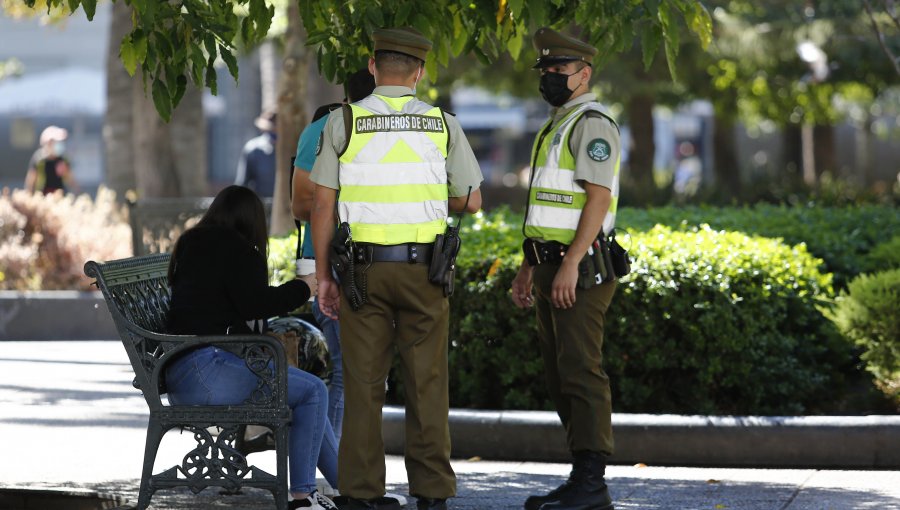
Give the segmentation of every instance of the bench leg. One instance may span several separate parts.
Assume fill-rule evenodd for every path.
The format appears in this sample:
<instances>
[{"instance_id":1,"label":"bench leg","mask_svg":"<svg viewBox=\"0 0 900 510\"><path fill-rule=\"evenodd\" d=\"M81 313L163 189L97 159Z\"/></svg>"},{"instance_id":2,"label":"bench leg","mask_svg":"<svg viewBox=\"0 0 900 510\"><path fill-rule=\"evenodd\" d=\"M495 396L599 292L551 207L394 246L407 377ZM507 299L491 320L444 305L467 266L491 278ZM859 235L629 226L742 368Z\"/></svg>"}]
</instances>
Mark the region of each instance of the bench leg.
<instances>
[{"instance_id":1,"label":"bench leg","mask_svg":"<svg viewBox=\"0 0 900 510\"><path fill-rule=\"evenodd\" d=\"M288 489L289 483L287 478L288 468L287 458L288 446L288 425L282 425L274 430L276 446L276 473L278 480L278 491L273 490L277 510L288 510Z\"/></svg>"},{"instance_id":2,"label":"bench leg","mask_svg":"<svg viewBox=\"0 0 900 510\"><path fill-rule=\"evenodd\" d=\"M137 510L144 510L149 506L150 500L155 490L152 485L153 468L158 449L165 431L164 431L159 422L151 418L148 424L146 438L144 459L140 489Z\"/></svg>"}]
</instances>

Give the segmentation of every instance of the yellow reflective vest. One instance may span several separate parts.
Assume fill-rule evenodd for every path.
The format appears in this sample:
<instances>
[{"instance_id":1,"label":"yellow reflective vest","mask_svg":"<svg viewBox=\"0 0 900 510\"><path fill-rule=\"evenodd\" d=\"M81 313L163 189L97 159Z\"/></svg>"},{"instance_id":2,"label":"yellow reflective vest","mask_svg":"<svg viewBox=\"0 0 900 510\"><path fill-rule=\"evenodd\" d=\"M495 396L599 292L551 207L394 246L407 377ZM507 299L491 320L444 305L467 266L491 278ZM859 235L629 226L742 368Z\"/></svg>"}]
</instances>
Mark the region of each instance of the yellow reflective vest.
<instances>
[{"instance_id":1,"label":"yellow reflective vest","mask_svg":"<svg viewBox=\"0 0 900 510\"><path fill-rule=\"evenodd\" d=\"M535 140L532 153L533 166L524 231L526 237L543 241L554 241L568 245L573 241L586 199L585 190L574 180L575 158L569 146L569 137L577 121L589 110L597 111L616 124L605 108L598 102L588 102L580 105L567 114L557 125ZM614 229L619 190L620 155L615 153L614 173L611 192L612 200L602 226L603 233L609 233ZM543 134L551 120L540 130Z\"/></svg>"},{"instance_id":2,"label":"yellow reflective vest","mask_svg":"<svg viewBox=\"0 0 900 510\"><path fill-rule=\"evenodd\" d=\"M390 97L373 94L351 105L352 123L346 148L340 156L338 211L340 219L349 223L354 241L386 245L409 243L432 243L437 235L445 232L448 214L448 179L446 169L449 138L443 111L410 96Z\"/></svg>"}]
</instances>

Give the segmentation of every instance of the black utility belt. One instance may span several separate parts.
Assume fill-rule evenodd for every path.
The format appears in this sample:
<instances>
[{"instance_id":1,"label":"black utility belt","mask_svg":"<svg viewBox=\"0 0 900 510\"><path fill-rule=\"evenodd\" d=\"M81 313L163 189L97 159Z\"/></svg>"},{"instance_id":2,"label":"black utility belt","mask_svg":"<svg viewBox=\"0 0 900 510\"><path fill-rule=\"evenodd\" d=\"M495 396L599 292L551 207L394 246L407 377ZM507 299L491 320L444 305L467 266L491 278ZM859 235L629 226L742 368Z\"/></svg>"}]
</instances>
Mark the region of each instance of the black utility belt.
<instances>
[{"instance_id":1,"label":"black utility belt","mask_svg":"<svg viewBox=\"0 0 900 510\"><path fill-rule=\"evenodd\" d=\"M355 262L360 263L383 262L404 262L412 264L418 263L427 264L431 262L433 251L433 243L410 243L395 245L381 245L369 243L354 243Z\"/></svg>"},{"instance_id":2,"label":"black utility belt","mask_svg":"<svg viewBox=\"0 0 900 510\"><path fill-rule=\"evenodd\" d=\"M565 256L569 246L555 241L545 242L541 242L526 238L523 244L523 250L525 258L529 265L532 266L543 264L560 264Z\"/></svg>"}]
</instances>

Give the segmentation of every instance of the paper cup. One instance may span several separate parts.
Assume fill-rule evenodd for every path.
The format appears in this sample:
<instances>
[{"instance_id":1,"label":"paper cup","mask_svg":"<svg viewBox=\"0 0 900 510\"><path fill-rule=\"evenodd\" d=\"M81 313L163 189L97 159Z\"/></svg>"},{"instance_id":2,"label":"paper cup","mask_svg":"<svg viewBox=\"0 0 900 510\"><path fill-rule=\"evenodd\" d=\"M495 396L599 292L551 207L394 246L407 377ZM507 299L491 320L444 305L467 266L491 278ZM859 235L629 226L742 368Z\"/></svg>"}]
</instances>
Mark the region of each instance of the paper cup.
<instances>
[{"instance_id":1,"label":"paper cup","mask_svg":"<svg viewBox=\"0 0 900 510\"><path fill-rule=\"evenodd\" d=\"M296 259L296 274L299 276L303 276L315 273L315 259L302 258L304 259ZM309 301L311 302L314 300L315 296L310 296Z\"/></svg>"}]
</instances>

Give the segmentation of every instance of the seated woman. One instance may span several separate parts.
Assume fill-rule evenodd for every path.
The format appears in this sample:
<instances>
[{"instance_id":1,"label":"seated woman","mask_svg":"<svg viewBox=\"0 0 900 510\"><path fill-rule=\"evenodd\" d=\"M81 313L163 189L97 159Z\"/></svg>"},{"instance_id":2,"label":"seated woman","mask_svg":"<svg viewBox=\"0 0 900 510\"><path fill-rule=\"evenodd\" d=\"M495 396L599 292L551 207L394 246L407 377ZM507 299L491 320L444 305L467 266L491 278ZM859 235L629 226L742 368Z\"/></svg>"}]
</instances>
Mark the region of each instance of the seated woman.
<instances>
[{"instance_id":1,"label":"seated woman","mask_svg":"<svg viewBox=\"0 0 900 510\"><path fill-rule=\"evenodd\" d=\"M264 327L266 318L290 312L305 303L316 288L314 274L276 287L268 286L266 217L262 203L254 191L240 186L229 186L220 192L198 224L181 235L174 248L168 272L172 295L167 327L171 333L197 335L259 332ZM289 434L290 508L311 508L317 510L336 510L334 503L316 491L315 477L317 465L331 486L337 487L337 444L327 416L328 394L322 379L298 369L288 366L287 398L293 419ZM190 351L169 365L166 372L169 402L179 405L207 404L216 405L236 404L245 401L256 386L257 379L239 356L223 347L207 346Z\"/></svg>"}]
</instances>

